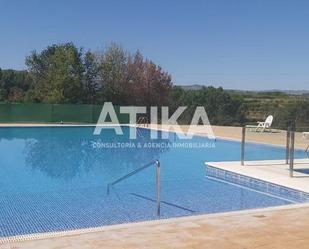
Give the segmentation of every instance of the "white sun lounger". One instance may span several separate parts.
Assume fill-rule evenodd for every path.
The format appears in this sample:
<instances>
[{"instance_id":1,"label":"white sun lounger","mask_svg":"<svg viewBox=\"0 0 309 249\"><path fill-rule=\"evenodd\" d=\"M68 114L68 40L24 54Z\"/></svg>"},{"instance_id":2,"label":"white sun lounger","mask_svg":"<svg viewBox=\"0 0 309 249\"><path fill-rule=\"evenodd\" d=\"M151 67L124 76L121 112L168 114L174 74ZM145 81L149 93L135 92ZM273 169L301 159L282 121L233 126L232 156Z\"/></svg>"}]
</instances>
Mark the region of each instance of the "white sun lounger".
<instances>
[{"instance_id":1,"label":"white sun lounger","mask_svg":"<svg viewBox=\"0 0 309 249\"><path fill-rule=\"evenodd\" d=\"M273 116L271 115L269 115L264 122L258 122L258 125L249 125L245 126L250 130L252 131L252 130L257 132L259 131L263 132L267 130L271 131L271 127L273 120Z\"/></svg>"}]
</instances>

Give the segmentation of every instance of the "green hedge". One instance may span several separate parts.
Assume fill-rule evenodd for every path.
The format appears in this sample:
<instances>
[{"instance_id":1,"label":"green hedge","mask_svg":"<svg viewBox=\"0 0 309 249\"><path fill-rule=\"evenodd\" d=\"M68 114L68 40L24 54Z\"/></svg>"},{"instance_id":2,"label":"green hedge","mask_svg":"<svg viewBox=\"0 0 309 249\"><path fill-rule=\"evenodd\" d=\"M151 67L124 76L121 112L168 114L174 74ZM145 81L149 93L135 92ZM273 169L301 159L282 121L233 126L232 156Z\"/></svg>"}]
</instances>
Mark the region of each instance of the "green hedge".
<instances>
[{"instance_id":1,"label":"green hedge","mask_svg":"<svg viewBox=\"0 0 309 249\"><path fill-rule=\"evenodd\" d=\"M94 105L60 104L43 104L21 103L0 103L0 122L37 122L60 123L61 121L65 122L80 123L96 123L98 119L102 109L102 105ZM120 124L129 123L129 118L127 114L120 114L119 107L115 106L115 110L117 114Z\"/></svg>"}]
</instances>

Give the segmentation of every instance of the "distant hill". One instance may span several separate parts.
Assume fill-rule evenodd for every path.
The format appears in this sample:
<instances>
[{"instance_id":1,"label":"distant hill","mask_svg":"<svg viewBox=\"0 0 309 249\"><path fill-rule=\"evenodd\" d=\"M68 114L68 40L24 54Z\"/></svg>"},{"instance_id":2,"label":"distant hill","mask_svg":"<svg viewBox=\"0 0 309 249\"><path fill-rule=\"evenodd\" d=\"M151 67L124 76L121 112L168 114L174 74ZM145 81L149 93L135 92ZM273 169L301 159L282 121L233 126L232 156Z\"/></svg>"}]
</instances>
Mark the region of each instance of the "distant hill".
<instances>
[{"instance_id":1,"label":"distant hill","mask_svg":"<svg viewBox=\"0 0 309 249\"><path fill-rule=\"evenodd\" d=\"M185 90L201 90L204 85L201 85L196 84L192 85L178 85L176 86L180 87Z\"/></svg>"},{"instance_id":2,"label":"distant hill","mask_svg":"<svg viewBox=\"0 0 309 249\"><path fill-rule=\"evenodd\" d=\"M245 94L264 93L284 93L289 95L304 96L309 96L309 90L276 90L278 89L266 90L255 91L251 90L242 90L228 89L224 89L227 91L231 93L240 94ZM205 85L194 84L192 85L176 85L178 86L185 90L200 90Z\"/></svg>"},{"instance_id":3,"label":"distant hill","mask_svg":"<svg viewBox=\"0 0 309 249\"><path fill-rule=\"evenodd\" d=\"M284 90L281 92L283 92L290 95L304 95L308 96L309 94L309 90Z\"/></svg>"}]
</instances>

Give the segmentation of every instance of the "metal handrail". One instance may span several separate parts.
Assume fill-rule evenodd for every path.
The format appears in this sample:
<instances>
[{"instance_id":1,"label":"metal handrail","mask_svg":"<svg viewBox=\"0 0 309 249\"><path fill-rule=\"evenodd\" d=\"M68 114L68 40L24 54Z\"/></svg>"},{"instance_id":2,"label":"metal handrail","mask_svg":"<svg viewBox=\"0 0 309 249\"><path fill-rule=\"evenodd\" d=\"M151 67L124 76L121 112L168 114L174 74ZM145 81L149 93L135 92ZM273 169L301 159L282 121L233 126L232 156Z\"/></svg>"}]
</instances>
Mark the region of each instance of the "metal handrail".
<instances>
[{"instance_id":1,"label":"metal handrail","mask_svg":"<svg viewBox=\"0 0 309 249\"><path fill-rule=\"evenodd\" d=\"M147 117L143 116L144 117L139 117L138 121L137 122L137 126L140 127L141 125L148 126L149 121Z\"/></svg>"},{"instance_id":2,"label":"metal handrail","mask_svg":"<svg viewBox=\"0 0 309 249\"><path fill-rule=\"evenodd\" d=\"M295 140L295 132L293 129L290 133L290 145L289 149L290 147L289 158L290 162L289 163L289 169L290 177L293 177L294 165L294 156Z\"/></svg>"},{"instance_id":3,"label":"metal handrail","mask_svg":"<svg viewBox=\"0 0 309 249\"><path fill-rule=\"evenodd\" d=\"M244 166L245 164L245 151L246 135L246 126L243 126L242 128L242 132L241 147L241 165Z\"/></svg>"},{"instance_id":4,"label":"metal handrail","mask_svg":"<svg viewBox=\"0 0 309 249\"><path fill-rule=\"evenodd\" d=\"M286 137L286 164L289 164L290 156L290 148L291 140L290 142L291 136L291 127L289 127L287 128Z\"/></svg>"},{"instance_id":5,"label":"metal handrail","mask_svg":"<svg viewBox=\"0 0 309 249\"><path fill-rule=\"evenodd\" d=\"M107 193L108 195L110 191L110 187L130 177L147 168L153 165L157 166L156 167L156 181L157 199L157 214L159 217L160 213L160 162L157 160L155 160L151 162L131 172L108 184L107 185Z\"/></svg>"}]
</instances>

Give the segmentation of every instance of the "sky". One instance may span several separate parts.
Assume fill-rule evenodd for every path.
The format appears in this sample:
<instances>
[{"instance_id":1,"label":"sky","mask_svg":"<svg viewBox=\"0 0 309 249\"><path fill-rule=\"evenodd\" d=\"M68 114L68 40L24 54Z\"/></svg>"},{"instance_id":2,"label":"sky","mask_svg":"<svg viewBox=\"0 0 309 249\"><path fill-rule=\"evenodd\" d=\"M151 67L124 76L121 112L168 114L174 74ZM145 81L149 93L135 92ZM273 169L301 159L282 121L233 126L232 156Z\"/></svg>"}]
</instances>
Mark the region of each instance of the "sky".
<instances>
[{"instance_id":1,"label":"sky","mask_svg":"<svg viewBox=\"0 0 309 249\"><path fill-rule=\"evenodd\" d=\"M129 51L140 50L144 56L152 60L171 74L174 84L181 85L197 84L219 86L230 89L267 90L276 89L309 90L309 0L187 0L33 0L0 0L0 68L25 69L25 57L35 50L39 51L54 43L72 42L86 49L96 50L103 49L111 42L116 42Z\"/></svg>"}]
</instances>

